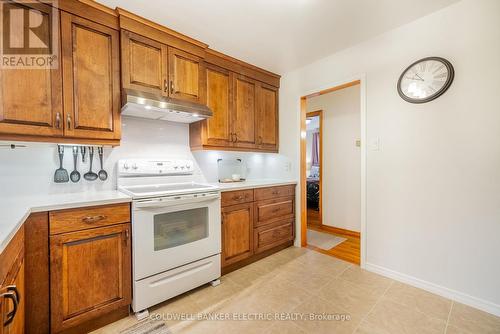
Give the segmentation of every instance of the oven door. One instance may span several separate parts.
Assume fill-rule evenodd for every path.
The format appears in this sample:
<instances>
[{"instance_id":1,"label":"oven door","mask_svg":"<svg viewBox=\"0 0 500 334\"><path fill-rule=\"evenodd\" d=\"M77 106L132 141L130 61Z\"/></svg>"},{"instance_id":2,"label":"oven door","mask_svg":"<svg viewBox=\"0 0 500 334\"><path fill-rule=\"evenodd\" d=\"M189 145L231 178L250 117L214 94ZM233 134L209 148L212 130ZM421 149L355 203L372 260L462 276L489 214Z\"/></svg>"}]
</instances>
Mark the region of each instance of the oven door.
<instances>
[{"instance_id":1,"label":"oven door","mask_svg":"<svg viewBox=\"0 0 500 334\"><path fill-rule=\"evenodd\" d=\"M217 254L221 253L220 193L206 193L185 195L138 201L134 201L133 206L132 232L133 240L133 263L134 279L138 280Z\"/></svg>"}]
</instances>

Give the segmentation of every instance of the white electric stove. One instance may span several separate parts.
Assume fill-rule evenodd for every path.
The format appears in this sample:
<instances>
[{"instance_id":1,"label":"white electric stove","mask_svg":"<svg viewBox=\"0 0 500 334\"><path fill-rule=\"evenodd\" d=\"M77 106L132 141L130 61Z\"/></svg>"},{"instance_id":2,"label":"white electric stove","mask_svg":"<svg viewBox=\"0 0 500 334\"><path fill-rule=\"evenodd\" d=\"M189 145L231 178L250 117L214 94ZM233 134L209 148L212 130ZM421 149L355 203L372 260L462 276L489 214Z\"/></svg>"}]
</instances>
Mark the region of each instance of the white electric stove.
<instances>
[{"instance_id":1,"label":"white electric stove","mask_svg":"<svg viewBox=\"0 0 500 334\"><path fill-rule=\"evenodd\" d=\"M131 159L118 161L118 189L133 198L132 209L133 298L132 307L138 317L147 315L147 308L211 281L215 286L220 276L221 230L220 193L218 187L204 183L203 176L196 171L192 160Z\"/></svg>"}]
</instances>

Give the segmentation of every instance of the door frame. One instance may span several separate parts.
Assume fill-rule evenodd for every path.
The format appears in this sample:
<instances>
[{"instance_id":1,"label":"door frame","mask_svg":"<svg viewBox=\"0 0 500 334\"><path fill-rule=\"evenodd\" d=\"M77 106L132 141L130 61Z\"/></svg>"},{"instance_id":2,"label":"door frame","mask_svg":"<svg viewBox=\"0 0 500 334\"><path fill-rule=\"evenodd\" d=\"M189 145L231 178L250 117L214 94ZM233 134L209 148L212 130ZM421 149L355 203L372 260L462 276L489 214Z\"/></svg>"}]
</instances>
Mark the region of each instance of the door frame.
<instances>
[{"instance_id":1,"label":"door frame","mask_svg":"<svg viewBox=\"0 0 500 334\"><path fill-rule=\"evenodd\" d=\"M309 98L329 93L356 85L360 86L360 121L361 143L361 225L360 234L361 232L360 248L360 267L364 269L366 261L367 227L367 217L366 213L367 203L366 195L367 189L366 164L367 158L367 140L366 119L367 115L366 104L366 74L361 74L343 80L320 86L314 89L307 90L303 94L299 95L300 107L300 158L299 162L300 166L300 195L299 193L300 201L300 243L301 247L307 247L307 199L306 176L306 128L307 100Z\"/></svg>"},{"instance_id":2,"label":"door frame","mask_svg":"<svg viewBox=\"0 0 500 334\"><path fill-rule=\"evenodd\" d=\"M319 152L319 226L323 225L322 220L323 222L322 211L322 203L323 195L322 197L323 191L322 180L323 174L322 176L323 168L323 110L315 110L317 111L306 112L306 119L310 117L319 117L319 143L320 147ZM306 215L306 224L307 222L307 213ZM307 202L306 204L306 210L307 208Z\"/></svg>"}]
</instances>

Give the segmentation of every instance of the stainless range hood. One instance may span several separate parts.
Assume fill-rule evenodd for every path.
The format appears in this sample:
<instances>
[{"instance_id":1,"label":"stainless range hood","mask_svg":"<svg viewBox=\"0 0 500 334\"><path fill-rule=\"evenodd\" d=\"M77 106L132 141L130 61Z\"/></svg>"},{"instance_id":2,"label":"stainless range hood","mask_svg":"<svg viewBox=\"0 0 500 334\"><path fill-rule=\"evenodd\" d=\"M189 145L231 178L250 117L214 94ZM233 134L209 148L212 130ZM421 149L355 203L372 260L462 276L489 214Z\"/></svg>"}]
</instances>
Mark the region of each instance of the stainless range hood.
<instances>
[{"instance_id":1,"label":"stainless range hood","mask_svg":"<svg viewBox=\"0 0 500 334\"><path fill-rule=\"evenodd\" d=\"M199 104L173 99L166 97L159 97L153 94L148 94L130 90L124 90L123 105L121 114L127 116L160 120L184 123L193 123L210 117L214 114L207 106Z\"/></svg>"}]
</instances>

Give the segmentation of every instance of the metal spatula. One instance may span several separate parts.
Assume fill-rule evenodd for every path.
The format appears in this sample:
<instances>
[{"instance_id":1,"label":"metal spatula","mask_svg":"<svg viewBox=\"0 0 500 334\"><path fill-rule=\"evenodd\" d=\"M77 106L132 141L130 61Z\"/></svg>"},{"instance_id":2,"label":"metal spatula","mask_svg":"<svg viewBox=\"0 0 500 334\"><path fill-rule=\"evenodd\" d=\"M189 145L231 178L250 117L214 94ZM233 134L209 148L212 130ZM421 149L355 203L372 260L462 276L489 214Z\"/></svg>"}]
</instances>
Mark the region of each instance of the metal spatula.
<instances>
[{"instance_id":1,"label":"metal spatula","mask_svg":"<svg viewBox=\"0 0 500 334\"><path fill-rule=\"evenodd\" d=\"M58 152L60 164L60 167L55 171L54 178L54 182L57 183L64 183L69 182L69 176L67 170L63 168L63 164L64 148L63 146L58 145Z\"/></svg>"}]
</instances>

